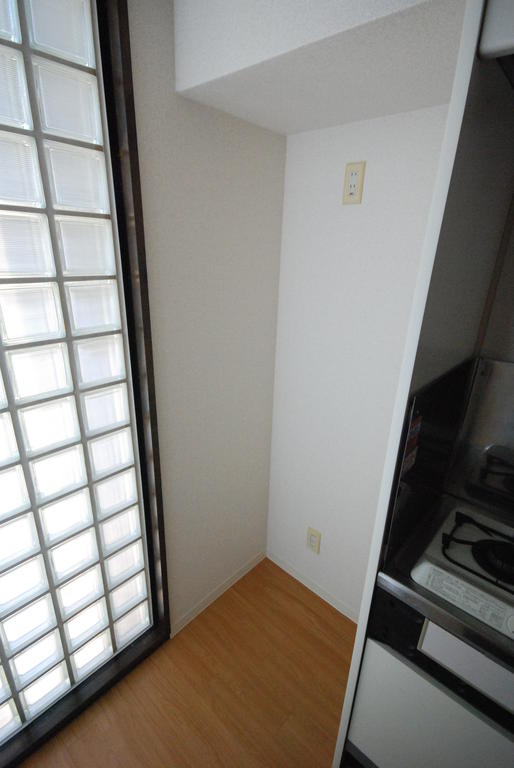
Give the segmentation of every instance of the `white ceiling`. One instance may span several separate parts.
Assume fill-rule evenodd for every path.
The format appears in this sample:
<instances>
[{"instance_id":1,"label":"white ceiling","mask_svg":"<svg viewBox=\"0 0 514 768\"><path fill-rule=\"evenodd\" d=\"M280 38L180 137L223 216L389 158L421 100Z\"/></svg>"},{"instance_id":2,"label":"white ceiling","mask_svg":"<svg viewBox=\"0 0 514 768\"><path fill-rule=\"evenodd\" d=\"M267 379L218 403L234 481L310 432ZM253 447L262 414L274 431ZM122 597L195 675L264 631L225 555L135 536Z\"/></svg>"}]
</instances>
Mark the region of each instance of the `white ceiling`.
<instances>
[{"instance_id":1,"label":"white ceiling","mask_svg":"<svg viewBox=\"0 0 514 768\"><path fill-rule=\"evenodd\" d=\"M176 70L175 74L177 91L181 91L227 75L386 16L430 0L174 0L173 7Z\"/></svg>"},{"instance_id":2,"label":"white ceiling","mask_svg":"<svg viewBox=\"0 0 514 768\"><path fill-rule=\"evenodd\" d=\"M465 0L431 0L424 3L348 30L238 71L181 91L186 96L277 132L287 134L326 127L441 104L449 100L453 79L465 4Z\"/></svg>"}]
</instances>

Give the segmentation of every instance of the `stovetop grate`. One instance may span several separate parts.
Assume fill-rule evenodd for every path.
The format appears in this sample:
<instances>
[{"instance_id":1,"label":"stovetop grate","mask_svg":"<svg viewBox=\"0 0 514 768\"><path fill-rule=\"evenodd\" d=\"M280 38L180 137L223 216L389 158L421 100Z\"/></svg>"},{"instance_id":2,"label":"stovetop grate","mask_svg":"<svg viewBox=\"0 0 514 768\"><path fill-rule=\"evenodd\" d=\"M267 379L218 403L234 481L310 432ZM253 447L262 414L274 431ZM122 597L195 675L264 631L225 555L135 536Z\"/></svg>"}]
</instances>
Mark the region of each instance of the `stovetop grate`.
<instances>
[{"instance_id":1,"label":"stovetop grate","mask_svg":"<svg viewBox=\"0 0 514 768\"><path fill-rule=\"evenodd\" d=\"M449 562L481 579L490 583L514 596L514 590L507 586L506 582L510 583L514 582L514 563L510 561L514 553L514 537L505 534L490 526L484 525L463 512L457 511L455 515L455 523L450 533L442 533L442 554ZM470 546L472 554L478 566L489 573L494 569L494 561L501 561L497 566L500 571L500 576L496 577L493 573L486 575L482 572L469 566L450 555L449 550L452 544ZM465 525L470 525L490 537L497 537L492 539L471 540L458 537L457 533ZM506 549L498 547L493 551L492 544L501 544L506 545Z\"/></svg>"}]
</instances>

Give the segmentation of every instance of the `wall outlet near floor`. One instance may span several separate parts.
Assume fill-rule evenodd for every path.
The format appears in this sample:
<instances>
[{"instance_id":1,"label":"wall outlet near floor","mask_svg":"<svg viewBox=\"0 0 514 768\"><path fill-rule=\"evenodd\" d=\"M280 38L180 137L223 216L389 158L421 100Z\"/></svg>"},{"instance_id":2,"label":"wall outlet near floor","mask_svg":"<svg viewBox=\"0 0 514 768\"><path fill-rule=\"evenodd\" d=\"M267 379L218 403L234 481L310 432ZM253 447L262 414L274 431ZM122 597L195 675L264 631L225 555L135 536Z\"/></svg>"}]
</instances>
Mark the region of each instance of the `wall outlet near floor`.
<instances>
[{"instance_id":1,"label":"wall outlet near floor","mask_svg":"<svg viewBox=\"0 0 514 768\"><path fill-rule=\"evenodd\" d=\"M320 549L321 533L313 528L309 527L307 533L307 546L314 552L319 555Z\"/></svg>"},{"instance_id":2,"label":"wall outlet near floor","mask_svg":"<svg viewBox=\"0 0 514 768\"><path fill-rule=\"evenodd\" d=\"M363 185L366 165L365 161L347 163L345 175L343 197L343 205L348 204L360 204L362 200Z\"/></svg>"}]
</instances>

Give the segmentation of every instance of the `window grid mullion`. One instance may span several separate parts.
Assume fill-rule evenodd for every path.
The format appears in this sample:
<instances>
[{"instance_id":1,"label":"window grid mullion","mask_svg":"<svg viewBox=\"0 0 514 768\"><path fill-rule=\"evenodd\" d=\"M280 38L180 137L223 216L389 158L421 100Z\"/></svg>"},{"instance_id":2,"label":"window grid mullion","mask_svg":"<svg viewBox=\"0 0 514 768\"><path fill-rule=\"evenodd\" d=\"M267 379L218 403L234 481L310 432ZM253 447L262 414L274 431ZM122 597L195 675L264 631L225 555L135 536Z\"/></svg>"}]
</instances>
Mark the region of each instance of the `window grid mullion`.
<instances>
[{"instance_id":1,"label":"window grid mullion","mask_svg":"<svg viewBox=\"0 0 514 768\"><path fill-rule=\"evenodd\" d=\"M44 276L29 276L25 277L21 276L17 277L0 277L0 285L5 284L3 283L13 284L40 283L50 282L55 280L55 276L51 275L46 275ZM97 275L93 274L89 275L70 275L65 275L65 279L75 282L86 282L91 280L100 281L111 281L115 279L115 275Z\"/></svg>"},{"instance_id":2,"label":"window grid mullion","mask_svg":"<svg viewBox=\"0 0 514 768\"><path fill-rule=\"evenodd\" d=\"M26 717L16 686L6 652L3 646L3 642L0 642L0 662L4 671L8 685L22 724L26 722ZM7 697L8 700L11 697Z\"/></svg>"},{"instance_id":3,"label":"window grid mullion","mask_svg":"<svg viewBox=\"0 0 514 768\"><path fill-rule=\"evenodd\" d=\"M75 678L67 651L67 647L55 585L53 581L48 549L46 547L40 519L37 510L38 506L36 494L23 437L19 415L10 378L7 362L5 345L1 343L0 348L0 366L4 383L20 458L20 463L23 469L32 512L47 578L49 592L57 621L57 625L68 675L71 686L75 682ZM26 73L28 91L34 126L39 125L39 117L37 106L34 101L34 85L29 52L23 50L23 56ZM26 718L9 664L8 672L13 682L12 691L22 722L26 722ZM26 40L28 36L23 4L21 0L18 5L22 38ZM41 142L36 136L36 142L39 154L41 151ZM45 188L45 198L48 193Z\"/></svg>"},{"instance_id":4,"label":"window grid mullion","mask_svg":"<svg viewBox=\"0 0 514 768\"><path fill-rule=\"evenodd\" d=\"M105 594L113 654L117 650L108 590L108 584L99 526L95 495L93 491L93 476L80 400L78 374L70 332L71 326L68 306L65 293L61 262L59 256L58 240L55 223L55 214L49 180L46 155L44 151L43 134L41 127L37 102L37 96L31 60L31 51L26 46L23 52L26 72L29 101L31 107L43 189L47 207L49 228L56 272L56 277L66 333L66 339L73 387L73 391L83 448L87 482L89 488L95 534ZM20 24L22 32L22 39L28 41L28 32L23 3L19 0L20 16ZM64 641L66 664L71 671L71 664L67 650L67 645ZM64 634L61 626L60 631ZM75 680L74 675L71 679Z\"/></svg>"},{"instance_id":5,"label":"window grid mullion","mask_svg":"<svg viewBox=\"0 0 514 768\"><path fill-rule=\"evenodd\" d=\"M0 211L5 212L12 212L12 211L28 213L47 213L46 204L41 207L35 206L29 206L20 204L15 206L11 204L4 203L0 203ZM107 220L111 219L111 213L104 213L84 211L71 211L59 208L55 210L57 214L65 216L68 215L75 217L93 218ZM3 130L3 124L1 130Z\"/></svg>"},{"instance_id":6,"label":"window grid mullion","mask_svg":"<svg viewBox=\"0 0 514 768\"><path fill-rule=\"evenodd\" d=\"M63 342L70 342L79 341L113 335L122 334L123 330L121 327L120 329L102 331L80 334L73 336L65 328L65 334L61 337L55 337L43 339L39 339L34 341L5 345L7 350L13 350L33 348L39 347L45 345ZM56 282L55 276L52 278L46 278L46 282ZM112 383L116 383L119 379L113 379ZM32 282L28 278L26 282Z\"/></svg>"},{"instance_id":7,"label":"window grid mullion","mask_svg":"<svg viewBox=\"0 0 514 768\"><path fill-rule=\"evenodd\" d=\"M20 611L26 608L34 602L46 596L49 592L49 588L46 588L42 593L36 596L32 596L23 602L18 606L16 608L12 608L3 615L1 620L2 622L6 621L19 611ZM28 558L37 557L40 553L39 552L32 555ZM26 643L26 645L30 645L31 641ZM27 511L31 511L26 509L25 514ZM13 567L17 567L18 563L17 565Z\"/></svg>"},{"instance_id":8,"label":"window grid mullion","mask_svg":"<svg viewBox=\"0 0 514 768\"><path fill-rule=\"evenodd\" d=\"M103 633L109 627L104 626L97 630L91 635L87 637L76 645L73 650L73 653L80 651L83 647ZM98 598L91 603L89 607L93 605L97 602L102 599L102 598ZM103 600L104 599L107 603L108 599L107 595L103 595Z\"/></svg>"},{"instance_id":9,"label":"window grid mullion","mask_svg":"<svg viewBox=\"0 0 514 768\"><path fill-rule=\"evenodd\" d=\"M93 150L101 152L103 151L103 145L78 139L61 136L57 134L46 131L44 135L49 140ZM6 125L2 124L1 130L5 132L28 136L35 138L37 133L35 125L32 129L15 126ZM22 52L25 59L25 48L22 48ZM2 42L0 39L0 46Z\"/></svg>"},{"instance_id":10,"label":"window grid mullion","mask_svg":"<svg viewBox=\"0 0 514 768\"><path fill-rule=\"evenodd\" d=\"M39 450L33 454L27 454L28 461L37 461L48 457L57 452L80 445L86 450L88 441L98 438L106 437L113 433L131 428L130 421L104 430L100 433L96 433L89 438L84 433L77 438L62 444L54 445L43 450ZM73 396L76 403L79 392L72 391L53 398L48 398L34 405L44 404L60 399ZM126 465L121 465L111 472L98 478L98 480L103 480L116 473L133 465L132 462ZM55 500L68 493L67 490L40 502L40 506ZM2 465L1 469L8 469L14 466L19 462L16 458ZM33 402L21 405L16 405L16 407L22 409L33 404ZM78 490L82 485L71 490ZM2 412L10 411L9 407ZM89 393L92 390L82 390ZM88 481L83 485L87 485Z\"/></svg>"},{"instance_id":11,"label":"window grid mullion","mask_svg":"<svg viewBox=\"0 0 514 768\"><path fill-rule=\"evenodd\" d=\"M43 397L39 397L32 399L26 399L17 402L17 407L22 409L45 404L49 401L57 400L69 397L73 394L73 389L55 394L50 393ZM127 379L125 377L115 380L91 385L87 387L83 387L80 392L86 394L96 390L107 389L112 386L120 384L127 384ZM95 433L94 437L99 436L124 427L128 425L129 421L110 428L100 431L102 432ZM37 452L34 457L37 458L41 455L52 451L45 451ZM1 412L8 410L7 406L1 409ZM57 340L58 342L65 340Z\"/></svg>"},{"instance_id":12,"label":"window grid mullion","mask_svg":"<svg viewBox=\"0 0 514 768\"><path fill-rule=\"evenodd\" d=\"M52 571L49 556L49 552L46 547L41 523L37 510L38 506L35 489L30 470L29 463L25 447L18 410L15 403L13 390L8 372L5 353L5 346L0 344L0 367L4 381L4 386L9 404L13 428L18 447L19 461L23 469L32 512L38 538L40 551L43 558L47 579L49 591L55 613L67 669L71 685L74 680L70 662L65 652L66 645L63 627L60 614L56 590L52 577ZM40 553L34 553L30 556L36 556ZM13 693L18 691L15 686Z\"/></svg>"},{"instance_id":13,"label":"window grid mullion","mask_svg":"<svg viewBox=\"0 0 514 768\"><path fill-rule=\"evenodd\" d=\"M7 659L11 659L15 656L24 651L47 634L56 629L58 622L58 617L56 616L53 624L45 629L37 637L30 637L22 643L11 653L7 654L5 651ZM48 589L36 598L33 598L25 604L20 606L15 610L3 617L2 621L4 621L17 612L22 610L27 607L32 603L44 598L50 594Z\"/></svg>"},{"instance_id":14,"label":"window grid mullion","mask_svg":"<svg viewBox=\"0 0 514 768\"><path fill-rule=\"evenodd\" d=\"M10 688L9 686L9 690L6 690L3 695L0 695L0 706L1 706L12 698Z\"/></svg>"},{"instance_id":15,"label":"window grid mullion","mask_svg":"<svg viewBox=\"0 0 514 768\"><path fill-rule=\"evenodd\" d=\"M22 35L22 42L17 42L12 40L1 38L0 44L7 46L20 51L27 51L37 56L58 64L64 65L88 74L97 75L97 71L95 67L91 67L81 64L72 60L61 57L39 49L30 47L29 38L23 38L25 32L20 13L20 24Z\"/></svg>"}]
</instances>

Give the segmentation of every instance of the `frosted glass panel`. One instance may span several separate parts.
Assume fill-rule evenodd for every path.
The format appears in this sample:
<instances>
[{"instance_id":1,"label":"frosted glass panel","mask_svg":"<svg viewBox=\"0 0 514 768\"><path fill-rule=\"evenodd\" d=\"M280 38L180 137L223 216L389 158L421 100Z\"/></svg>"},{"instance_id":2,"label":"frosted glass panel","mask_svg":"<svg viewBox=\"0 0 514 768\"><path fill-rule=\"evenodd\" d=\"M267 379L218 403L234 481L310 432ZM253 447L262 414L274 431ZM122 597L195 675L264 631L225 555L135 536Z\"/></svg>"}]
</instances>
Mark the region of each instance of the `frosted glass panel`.
<instances>
[{"instance_id":1,"label":"frosted glass panel","mask_svg":"<svg viewBox=\"0 0 514 768\"><path fill-rule=\"evenodd\" d=\"M137 491L135 470L132 468L113 477L103 481L95 485L95 492L98 516L102 518L106 517L124 508L133 503L137 500Z\"/></svg>"},{"instance_id":2,"label":"frosted glass panel","mask_svg":"<svg viewBox=\"0 0 514 768\"><path fill-rule=\"evenodd\" d=\"M98 564L77 577L71 580L61 587L57 589L57 593L60 609L64 618L68 617L103 594L103 585L100 567Z\"/></svg>"},{"instance_id":3,"label":"frosted glass panel","mask_svg":"<svg viewBox=\"0 0 514 768\"><path fill-rule=\"evenodd\" d=\"M0 742L2 742L12 733L20 727L20 719L14 703L11 698L0 707Z\"/></svg>"},{"instance_id":4,"label":"frosted glass panel","mask_svg":"<svg viewBox=\"0 0 514 768\"><path fill-rule=\"evenodd\" d=\"M44 214L7 211L0 211L0 277L10 277L55 276L55 271L47 218Z\"/></svg>"},{"instance_id":5,"label":"frosted glass panel","mask_svg":"<svg viewBox=\"0 0 514 768\"><path fill-rule=\"evenodd\" d=\"M18 607L47 590L48 586L42 555L40 555L0 575L0 613L4 614Z\"/></svg>"},{"instance_id":6,"label":"frosted glass panel","mask_svg":"<svg viewBox=\"0 0 514 768\"><path fill-rule=\"evenodd\" d=\"M106 331L118 329L121 323L117 288L115 280L104 280L102 281L72 282L65 284L65 288L70 315L70 320L73 334L77 335L99 331Z\"/></svg>"},{"instance_id":7,"label":"frosted glass panel","mask_svg":"<svg viewBox=\"0 0 514 768\"><path fill-rule=\"evenodd\" d=\"M63 275L115 275L115 263L112 230L112 226L109 220L67 216L56 216L56 223Z\"/></svg>"},{"instance_id":8,"label":"frosted glass panel","mask_svg":"<svg viewBox=\"0 0 514 768\"><path fill-rule=\"evenodd\" d=\"M136 427L132 422L131 372L117 234L110 205L115 198L103 131L105 125L100 66L96 70L92 0L0 0L0 352L0 495L0 743L24 727L144 631L150 624L152 612L147 575Z\"/></svg>"},{"instance_id":9,"label":"frosted glass panel","mask_svg":"<svg viewBox=\"0 0 514 768\"><path fill-rule=\"evenodd\" d=\"M12 659L11 667L17 688L25 686L40 674L52 666L62 658L63 652L58 630L56 629L30 646Z\"/></svg>"},{"instance_id":10,"label":"frosted glass panel","mask_svg":"<svg viewBox=\"0 0 514 768\"><path fill-rule=\"evenodd\" d=\"M12 420L9 412L0 413L0 465L8 464L18 459L19 457L16 441L12 425Z\"/></svg>"},{"instance_id":11,"label":"frosted glass panel","mask_svg":"<svg viewBox=\"0 0 514 768\"><path fill-rule=\"evenodd\" d=\"M114 335L93 339L88 339L74 342L74 347L78 370L80 387L86 387L106 383L126 376L122 335Z\"/></svg>"},{"instance_id":12,"label":"frosted glass panel","mask_svg":"<svg viewBox=\"0 0 514 768\"><path fill-rule=\"evenodd\" d=\"M90 8L88 0L25 0L29 35L32 46L62 58L93 68L95 64Z\"/></svg>"},{"instance_id":13,"label":"frosted glass panel","mask_svg":"<svg viewBox=\"0 0 514 768\"><path fill-rule=\"evenodd\" d=\"M92 524L93 520L88 488L84 488L79 491L40 509L40 515L47 544L52 544L62 538L78 531Z\"/></svg>"},{"instance_id":14,"label":"frosted glass panel","mask_svg":"<svg viewBox=\"0 0 514 768\"><path fill-rule=\"evenodd\" d=\"M114 628L116 640L118 647L125 645L146 629L149 625L149 620L148 603L145 602L138 606L114 623Z\"/></svg>"},{"instance_id":15,"label":"frosted glass panel","mask_svg":"<svg viewBox=\"0 0 514 768\"><path fill-rule=\"evenodd\" d=\"M105 599L103 598L78 614L64 625L64 628L69 650L73 650L106 627L108 623L108 617Z\"/></svg>"},{"instance_id":16,"label":"frosted glass panel","mask_svg":"<svg viewBox=\"0 0 514 768\"><path fill-rule=\"evenodd\" d=\"M27 508L30 504L22 467L19 465L0 471L0 520Z\"/></svg>"},{"instance_id":17,"label":"frosted glass panel","mask_svg":"<svg viewBox=\"0 0 514 768\"><path fill-rule=\"evenodd\" d=\"M49 593L11 616L2 623L1 629L3 638L11 654L17 651L26 644L40 636L45 632L55 626L56 620L51 598Z\"/></svg>"},{"instance_id":18,"label":"frosted glass panel","mask_svg":"<svg viewBox=\"0 0 514 768\"><path fill-rule=\"evenodd\" d=\"M102 543L102 547L104 554L109 554L124 545L138 537L140 534L139 511L137 505L121 513L110 518L100 525L100 530Z\"/></svg>"},{"instance_id":19,"label":"frosted glass panel","mask_svg":"<svg viewBox=\"0 0 514 768\"><path fill-rule=\"evenodd\" d=\"M120 384L112 387L108 387L83 394L81 397L87 434L90 435L128 423L129 413L126 384Z\"/></svg>"},{"instance_id":20,"label":"frosted glass panel","mask_svg":"<svg viewBox=\"0 0 514 768\"><path fill-rule=\"evenodd\" d=\"M102 132L98 94L97 80L95 76L48 60L36 58L33 62L34 72L42 130L47 133L97 144L102 144Z\"/></svg>"},{"instance_id":21,"label":"frosted glass panel","mask_svg":"<svg viewBox=\"0 0 514 768\"><path fill-rule=\"evenodd\" d=\"M28 513L3 524L0 527L0 569L4 569L9 566L33 554L39 550L39 543L32 513Z\"/></svg>"},{"instance_id":22,"label":"frosted glass panel","mask_svg":"<svg viewBox=\"0 0 514 768\"><path fill-rule=\"evenodd\" d=\"M109 202L104 155L101 151L50 141L44 141L53 201L56 208L88 212L109 213Z\"/></svg>"},{"instance_id":23,"label":"frosted glass panel","mask_svg":"<svg viewBox=\"0 0 514 768\"><path fill-rule=\"evenodd\" d=\"M91 672L112 655L112 645L109 630L106 630L94 638L83 646L71 656L72 667L75 675L78 679L82 679Z\"/></svg>"},{"instance_id":24,"label":"frosted glass panel","mask_svg":"<svg viewBox=\"0 0 514 768\"><path fill-rule=\"evenodd\" d=\"M57 285L53 283L39 283L41 284L9 285L0 288L0 325L3 341L7 344L12 344L64 337L64 330L59 295Z\"/></svg>"},{"instance_id":25,"label":"frosted glass panel","mask_svg":"<svg viewBox=\"0 0 514 768\"><path fill-rule=\"evenodd\" d=\"M28 407L19 411L21 425L27 452L32 454L68 443L79 439L80 435L74 396L70 396L44 404Z\"/></svg>"},{"instance_id":26,"label":"frosted glass panel","mask_svg":"<svg viewBox=\"0 0 514 768\"><path fill-rule=\"evenodd\" d=\"M116 586L123 581L143 568L144 560L141 539L117 553L113 555L105 561L106 565L107 575L110 587Z\"/></svg>"},{"instance_id":27,"label":"frosted glass panel","mask_svg":"<svg viewBox=\"0 0 514 768\"><path fill-rule=\"evenodd\" d=\"M113 591L110 596L112 614L115 619L143 600L147 595L145 576L143 572L141 572L127 581Z\"/></svg>"},{"instance_id":28,"label":"frosted glass panel","mask_svg":"<svg viewBox=\"0 0 514 768\"><path fill-rule=\"evenodd\" d=\"M32 129L32 121L29 104L23 57L21 52L9 47L0 45L0 123L24 129Z\"/></svg>"},{"instance_id":29,"label":"frosted glass panel","mask_svg":"<svg viewBox=\"0 0 514 768\"><path fill-rule=\"evenodd\" d=\"M61 696L70 687L70 683L64 661L57 666L37 679L37 680L22 691L20 696L25 713L27 717L32 717L50 705L53 701Z\"/></svg>"},{"instance_id":30,"label":"frosted glass panel","mask_svg":"<svg viewBox=\"0 0 514 768\"><path fill-rule=\"evenodd\" d=\"M133 463L133 452L131 436L129 428L96 439L89 442L89 449L95 480L99 478Z\"/></svg>"},{"instance_id":31,"label":"frosted glass panel","mask_svg":"<svg viewBox=\"0 0 514 768\"><path fill-rule=\"evenodd\" d=\"M80 435L74 397L67 397L41 405L32 406L19 411L21 425L27 452L31 454L59 446L77 440Z\"/></svg>"},{"instance_id":32,"label":"frosted glass panel","mask_svg":"<svg viewBox=\"0 0 514 768\"><path fill-rule=\"evenodd\" d=\"M86 483L86 473L82 445L77 445L46 457L32 461L30 465L38 501L43 501L80 486Z\"/></svg>"},{"instance_id":33,"label":"frosted glass panel","mask_svg":"<svg viewBox=\"0 0 514 768\"><path fill-rule=\"evenodd\" d=\"M72 391L72 381L66 344L62 343L7 352L7 360L16 401L24 402Z\"/></svg>"},{"instance_id":34,"label":"frosted glass panel","mask_svg":"<svg viewBox=\"0 0 514 768\"><path fill-rule=\"evenodd\" d=\"M6 39L15 42L21 42L21 37L16 0L0 0L0 38Z\"/></svg>"},{"instance_id":35,"label":"frosted glass panel","mask_svg":"<svg viewBox=\"0 0 514 768\"><path fill-rule=\"evenodd\" d=\"M40 208L44 206L44 197L37 155L35 140L31 137L0 131L0 203L12 205L20 205Z\"/></svg>"},{"instance_id":36,"label":"frosted glass panel","mask_svg":"<svg viewBox=\"0 0 514 768\"><path fill-rule=\"evenodd\" d=\"M95 534L93 529L89 529L60 545L50 550L50 558L53 572L56 580L61 581L77 572L98 559L98 553Z\"/></svg>"}]
</instances>

